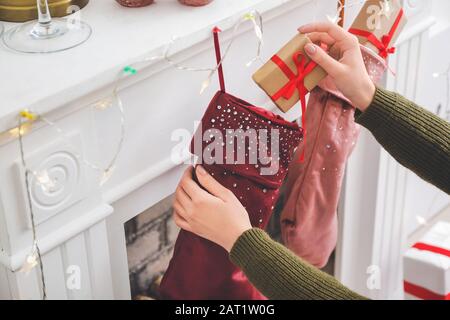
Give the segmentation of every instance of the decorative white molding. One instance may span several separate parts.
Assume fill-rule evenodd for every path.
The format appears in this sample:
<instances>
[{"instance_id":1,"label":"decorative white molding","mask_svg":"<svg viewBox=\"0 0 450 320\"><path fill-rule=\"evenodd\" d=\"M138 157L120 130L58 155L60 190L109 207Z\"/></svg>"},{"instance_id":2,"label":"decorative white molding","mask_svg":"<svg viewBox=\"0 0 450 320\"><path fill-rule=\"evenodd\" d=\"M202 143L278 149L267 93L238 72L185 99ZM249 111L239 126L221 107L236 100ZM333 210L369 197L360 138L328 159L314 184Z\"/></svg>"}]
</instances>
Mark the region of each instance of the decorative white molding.
<instances>
[{"instance_id":1,"label":"decorative white molding","mask_svg":"<svg viewBox=\"0 0 450 320\"><path fill-rule=\"evenodd\" d=\"M422 20L407 28L399 37L397 41L397 46L402 45L406 42L417 36L417 35L427 31L428 30L436 23L436 19L433 17L426 17L428 18Z\"/></svg>"},{"instance_id":2,"label":"decorative white molding","mask_svg":"<svg viewBox=\"0 0 450 320\"><path fill-rule=\"evenodd\" d=\"M78 219L62 226L56 230L38 239L39 246L43 255L64 243L75 236L88 229L97 223L103 220L115 210L109 205L103 204L90 211L86 212ZM2 252L0 254L0 262L11 271L17 271L22 265L26 256L29 252L29 248L17 252L13 255L9 256Z\"/></svg>"},{"instance_id":3,"label":"decorative white molding","mask_svg":"<svg viewBox=\"0 0 450 320\"><path fill-rule=\"evenodd\" d=\"M380 173L378 187L380 191L378 195L373 248L372 263L380 267L382 274L380 291L374 293L374 298L387 299L403 299L403 267L402 255L406 248L407 237L405 225L405 221L409 216L405 209L405 200L408 170L402 166L386 152L381 150ZM420 80L420 68L423 63L422 59L424 48L423 44L426 33L433 23L429 22L427 29L419 28L415 29L416 35L411 37L399 47L398 53L390 62L392 66L397 72L396 76L389 75L387 81L387 89L395 91L414 101L417 99L417 87Z\"/></svg>"},{"instance_id":4,"label":"decorative white molding","mask_svg":"<svg viewBox=\"0 0 450 320\"><path fill-rule=\"evenodd\" d=\"M108 190L103 194L103 199L108 203L113 203L125 196L128 195L156 178L161 176L173 169L181 165L174 163L172 159L169 157L161 161L156 164L151 166L147 169L141 172L137 175L123 182L116 187ZM184 158L182 163L189 160L191 157L189 156Z\"/></svg>"},{"instance_id":5,"label":"decorative white molding","mask_svg":"<svg viewBox=\"0 0 450 320\"><path fill-rule=\"evenodd\" d=\"M29 170L36 173L29 178L31 198L34 210L36 226L40 224L68 208L75 203L89 196L89 189L85 185L88 181L84 178L87 175L86 168L80 161L78 155L83 156L84 154L81 136L79 132L66 136L67 141L59 138L55 141L40 147L30 154L26 154L26 162ZM16 162L16 180L21 182L21 198L25 200L27 196L24 178L25 173L20 158ZM50 179L54 180L54 187L47 189L37 181L39 175L44 172L47 173ZM30 215L28 212L27 217L28 228L31 228Z\"/></svg>"},{"instance_id":6,"label":"decorative white molding","mask_svg":"<svg viewBox=\"0 0 450 320\"><path fill-rule=\"evenodd\" d=\"M113 299L112 276L110 264L109 249L106 224L104 219L71 237L62 244L46 252L42 257L44 274L46 283L47 299ZM2 283L0 294L6 296L10 299L42 299L40 272L39 268L35 268L28 274L17 272L12 272L1 266L0 271L0 279ZM6 284L7 288L2 287Z\"/></svg>"}]
</instances>

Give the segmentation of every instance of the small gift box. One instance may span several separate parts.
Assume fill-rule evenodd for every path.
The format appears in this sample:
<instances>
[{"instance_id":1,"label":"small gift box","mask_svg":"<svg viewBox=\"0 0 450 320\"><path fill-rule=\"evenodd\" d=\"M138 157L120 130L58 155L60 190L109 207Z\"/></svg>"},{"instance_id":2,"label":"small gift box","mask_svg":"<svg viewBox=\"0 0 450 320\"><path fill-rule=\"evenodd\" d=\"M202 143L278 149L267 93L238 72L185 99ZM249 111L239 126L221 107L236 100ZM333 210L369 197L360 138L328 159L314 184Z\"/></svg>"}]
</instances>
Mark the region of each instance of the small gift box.
<instances>
[{"instance_id":1,"label":"small gift box","mask_svg":"<svg viewBox=\"0 0 450 320\"><path fill-rule=\"evenodd\" d=\"M405 299L412 300L422 299L423 300L450 300L450 223L443 222L439 222L417 243L404 254L404 283Z\"/></svg>"},{"instance_id":2,"label":"small gift box","mask_svg":"<svg viewBox=\"0 0 450 320\"><path fill-rule=\"evenodd\" d=\"M395 49L394 45L406 24L407 20L402 7L398 0L380 1L382 0L367 0L349 30L349 32L357 36L361 44L379 54L382 58L386 59L389 55L394 53Z\"/></svg>"},{"instance_id":3,"label":"small gift box","mask_svg":"<svg viewBox=\"0 0 450 320\"><path fill-rule=\"evenodd\" d=\"M305 104L305 95L309 92L326 76L326 72L320 67L308 58L304 50L304 46L311 41L304 35L298 34L290 41L264 65L253 75L253 79L269 96L281 111L288 112L300 99L303 107Z\"/></svg>"}]
</instances>

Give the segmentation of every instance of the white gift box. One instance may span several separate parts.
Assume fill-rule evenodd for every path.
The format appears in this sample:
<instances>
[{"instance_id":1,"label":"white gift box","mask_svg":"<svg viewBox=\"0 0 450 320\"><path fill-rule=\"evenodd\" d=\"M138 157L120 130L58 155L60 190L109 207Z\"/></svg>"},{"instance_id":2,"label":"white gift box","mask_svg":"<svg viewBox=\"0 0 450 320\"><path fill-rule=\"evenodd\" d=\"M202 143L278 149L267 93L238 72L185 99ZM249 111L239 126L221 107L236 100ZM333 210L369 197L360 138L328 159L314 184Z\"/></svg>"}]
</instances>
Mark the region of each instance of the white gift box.
<instances>
[{"instance_id":1,"label":"white gift box","mask_svg":"<svg viewBox=\"0 0 450 320\"><path fill-rule=\"evenodd\" d=\"M423 300L450 300L450 223L444 222L439 222L417 243L404 254L404 279L405 299L412 300L422 299Z\"/></svg>"}]
</instances>

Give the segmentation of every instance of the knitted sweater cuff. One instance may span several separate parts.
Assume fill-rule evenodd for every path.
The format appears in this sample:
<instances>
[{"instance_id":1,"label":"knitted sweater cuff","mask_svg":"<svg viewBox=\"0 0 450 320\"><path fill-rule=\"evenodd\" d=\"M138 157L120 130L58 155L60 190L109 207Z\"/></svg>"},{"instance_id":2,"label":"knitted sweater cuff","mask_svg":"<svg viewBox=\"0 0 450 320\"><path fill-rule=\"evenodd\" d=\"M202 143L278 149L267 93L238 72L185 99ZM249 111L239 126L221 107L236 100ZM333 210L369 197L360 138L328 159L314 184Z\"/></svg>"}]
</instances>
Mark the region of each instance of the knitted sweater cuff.
<instances>
[{"instance_id":1,"label":"knitted sweater cuff","mask_svg":"<svg viewBox=\"0 0 450 320\"><path fill-rule=\"evenodd\" d=\"M370 131L375 135L379 132L385 132L384 128L389 125L393 118L392 114L395 114L394 109L398 107L398 98L397 94L387 91L381 88L377 88L375 94L374 98L370 106L366 110L365 112L357 111L355 115L356 122L360 124L366 128Z\"/></svg>"},{"instance_id":2,"label":"knitted sweater cuff","mask_svg":"<svg viewBox=\"0 0 450 320\"><path fill-rule=\"evenodd\" d=\"M238 239L233 246L230 252L230 258L233 263L239 267L244 268L253 257L255 248L261 248L264 242L270 241L270 239L266 232L262 230L257 228L253 228L243 233Z\"/></svg>"}]
</instances>

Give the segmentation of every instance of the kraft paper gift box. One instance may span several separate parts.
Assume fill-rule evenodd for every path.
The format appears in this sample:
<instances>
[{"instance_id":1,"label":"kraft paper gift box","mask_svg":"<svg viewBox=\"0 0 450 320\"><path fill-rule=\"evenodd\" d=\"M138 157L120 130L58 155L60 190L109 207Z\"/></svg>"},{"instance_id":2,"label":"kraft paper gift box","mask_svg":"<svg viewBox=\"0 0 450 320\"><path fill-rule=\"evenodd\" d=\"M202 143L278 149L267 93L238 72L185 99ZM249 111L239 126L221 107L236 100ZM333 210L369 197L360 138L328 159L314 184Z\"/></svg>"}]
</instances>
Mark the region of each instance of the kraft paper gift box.
<instances>
[{"instance_id":1,"label":"kraft paper gift box","mask_svg":"<svg viewBox=\"0 0 450 320\"><path fill-rule=\"evenodd\" d=\"M383 58L387 58L391 54L395 52L395 43L407 23L407 19L402 8L400 1L396 0L385 1L381 0L370 0L366 1L351 27L348 31L357 36L361 44L372 50Z\"/></svg>"},{"instance_id":2,"label":"kraft paper gift box","mask_svg":"<svg viewBox=\"0 0 450 320\"><path fill-rule=\"evenodd\" d=\"M326 76L326 72L309 59L304 51L304 46L311 41L304 34L298 34L292 39L253 75L253 79L260 88L264 90L281 111L286 112L290 110L298 101L304 99L304 95L311 91Z\"/></svg>"},{"instance_id":3,"label":"kraft paper gift box","mask_svg":"<svg viewBox=\"0 0 450 320\"><path fill-rule=\"evenodd\" d=\"M412 300L450 300L450 223L444 222L439 222L417 243L405 253L403 258L404 268L404 281L405 299Z\"/></svg>"}]
</instances>

